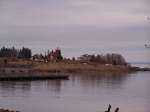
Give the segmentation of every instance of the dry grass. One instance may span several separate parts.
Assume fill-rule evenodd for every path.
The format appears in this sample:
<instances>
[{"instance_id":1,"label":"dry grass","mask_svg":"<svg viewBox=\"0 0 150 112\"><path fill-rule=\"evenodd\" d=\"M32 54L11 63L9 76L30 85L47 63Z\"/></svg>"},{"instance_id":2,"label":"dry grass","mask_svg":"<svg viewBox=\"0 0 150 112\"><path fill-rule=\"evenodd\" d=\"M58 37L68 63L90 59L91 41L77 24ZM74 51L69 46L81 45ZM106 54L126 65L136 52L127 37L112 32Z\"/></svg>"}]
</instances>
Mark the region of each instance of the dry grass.
<instances>
[{"instance_id":1,"label":"dry grass","mask_svg":"<svg viewBox=\"0 0 150 112\"><path fill-rule=\"evenodd\" d=\"M28 60L19 59L13 58L0 58L0 67L13 67L11 68L16 67L28 68L34 65L34 63L32 61ZM4 63L4 60L7 60L7 64Z\"/></svg>"},{"instance_id":2,"label":"dry grass","mask_svg":"<svg viewBox=\"0 0 150 112\"><path fill-rule=\"evenodd\" d=\"M97 64L80 64L82 63L74 64L58 63L49 63L47 64L37 64L33 69L33 70L41 72L57 72L72 73L89 73L87 72L94 73L121 73L125 72L125 73L129 72L129 69L127 67L123 66L109 66Z\"/></svg>"},{"instance_id":3,"label":"dry grass","mask_svg":"<svg viewBox=\"0 0 150 112\"><path fill-rule=\"evenodd\" d=\"M0 67L5 68L26 68L32 70L30 71L43 72L53 72L70 73L126 73L130 72L130 69L129 68L125 66L121 66L117 65L118 66L110 65L105 65L90 63L92 64L75 63L67 63L63 62L55 63L42 63L34 62L29 60L13 59L8 59L8 64L6 65L4 65L4 59L0 58Z\"/></svg>"}]
</instances>

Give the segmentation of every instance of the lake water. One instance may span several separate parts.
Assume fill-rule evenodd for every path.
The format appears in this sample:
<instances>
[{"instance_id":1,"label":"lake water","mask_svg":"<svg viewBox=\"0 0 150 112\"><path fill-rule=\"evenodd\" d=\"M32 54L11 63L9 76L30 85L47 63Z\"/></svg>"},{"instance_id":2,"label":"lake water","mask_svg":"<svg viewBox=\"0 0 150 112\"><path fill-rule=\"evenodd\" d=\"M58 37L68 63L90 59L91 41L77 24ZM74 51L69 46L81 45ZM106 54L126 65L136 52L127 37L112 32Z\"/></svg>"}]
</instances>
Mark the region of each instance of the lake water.
<instances>
[{"instance_id":1,"label":"lake water","mask_svg":"<svg viewBox=\"0 0 150 112\"><path fill-rule=\"evenodd\" d=\"M57 80L35 81L11 82L12 81L0 82L0 107L18 110L22 112L104 112L109 104L111 104L114 110L117 106L120 108L120 112L150 112L150 76L150 72L137 72L137 73L117 75L72 75L69 80Z\"/></svg>"},{"instance_id":2,"label":"lake water","mask_svg":"<svg viewBox=\"0 0 150 112\"><path fill-rule=\"evenodd\" d=\"M146 44L150 45L150 24L149 17L150 19L149 0L106 0L32 0L0 0L0 48L3 46L9 47L13 46L17 48L27 47L32 49L33 54L38 53L44 53L58 47L62 50L63 57L78 57L83 54L95 54L118 53L122 55L127 61L136 65L139 63L146 63L150 64L150 49L143 46ZM45 81L35 81L13 82L0 82L0 106L2 107L20 110L22 112L104 112L108 105L112 103L113 109L118 106L121 108L120 112L150 112L150 86L149 88L150 80L150 72L139 72L134 74L114 75L99 75L101 76L93 75L81 75L71 76L69 80L61 81L57 80L53 81L49 80Z\"/></svg>"}]
</instances>

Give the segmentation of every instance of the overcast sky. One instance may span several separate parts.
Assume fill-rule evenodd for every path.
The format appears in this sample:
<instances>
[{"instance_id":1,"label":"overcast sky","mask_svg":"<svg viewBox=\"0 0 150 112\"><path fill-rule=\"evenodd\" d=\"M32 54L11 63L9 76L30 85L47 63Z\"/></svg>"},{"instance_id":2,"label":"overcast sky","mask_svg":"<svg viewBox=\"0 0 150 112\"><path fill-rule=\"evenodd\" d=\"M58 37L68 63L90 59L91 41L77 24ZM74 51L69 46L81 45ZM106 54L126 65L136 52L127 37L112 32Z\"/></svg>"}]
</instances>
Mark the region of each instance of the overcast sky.
<instances>
[{"instance_id":1,"label":"overcast sky","mask_svg":"<svg viewBox=\"0 0 150 112\"><path fill-rule=\"evenodd\" d=\"M27 46L31 47L35 49L43 49L40 47L50 48L54 47L59 46L66 52L70 50L75 53L81 49L85 49L82 51L94 51L101 50L105 48L111 51L117 51L118 46L130 51L131 49L127 49L127 46L131 46L132 50L138 51L134 47L139 49L142 44L149 42L149 38L150 23L147 18L150 16L150 10L149 6L150 4L149 0L0 0L0 40L1 45L16 46Z\"/></svg>"},{"instance_id":2,"label":"overcast sky","mask_svg":"<svg viewBox=\"0 0 150 112\"><path fill-rule=\"evenodd\" d=\"M149 0L0 0L0 15L1 13L0 24L2 26L47 26L52 25L73 26L88 26L109 27L116 27L135 26L133 25L138 26L147 24L146 22L146 18L149 14L150 13L149 6Z\"/></svg>"}]
</instances>

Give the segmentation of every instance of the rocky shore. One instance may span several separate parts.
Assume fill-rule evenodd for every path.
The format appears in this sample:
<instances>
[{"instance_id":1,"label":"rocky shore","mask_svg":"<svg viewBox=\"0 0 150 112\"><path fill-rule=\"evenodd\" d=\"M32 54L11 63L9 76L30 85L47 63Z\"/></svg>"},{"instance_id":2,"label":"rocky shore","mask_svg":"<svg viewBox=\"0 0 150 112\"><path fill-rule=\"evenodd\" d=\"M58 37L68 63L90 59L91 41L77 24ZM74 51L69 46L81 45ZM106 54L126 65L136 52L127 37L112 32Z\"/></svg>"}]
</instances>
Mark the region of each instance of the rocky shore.
<instances>
[{"instance_id":1,"label":"rocky shore","mask_svg":"<svg viewBox=\"0 0 150 112\"><path fill-rule=\"evenodd\" d=\"M131 70L134 71L150 71L150 68L144 67L133 67L135 66L131 67Z\"/></svg>"},{"instance_id":2,"label":"rocky shore","mask_svg":"<svg viewBox=\"0 0 150 112\"><path fill-rule=\"evenodd\" d=\"M6 109L2 109L1 107L0 112L19 112L21 111L10 110Z\"/></svg>"}]
</instances>

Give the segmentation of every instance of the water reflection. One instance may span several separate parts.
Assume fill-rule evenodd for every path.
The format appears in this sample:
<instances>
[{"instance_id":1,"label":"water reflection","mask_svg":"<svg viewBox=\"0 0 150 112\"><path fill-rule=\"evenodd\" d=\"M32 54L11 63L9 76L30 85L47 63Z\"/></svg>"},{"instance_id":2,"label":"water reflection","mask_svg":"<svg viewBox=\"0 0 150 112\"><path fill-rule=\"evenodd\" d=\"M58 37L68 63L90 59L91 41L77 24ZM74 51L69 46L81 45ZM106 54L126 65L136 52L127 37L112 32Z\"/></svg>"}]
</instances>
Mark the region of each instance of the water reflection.
<instances>
[{"instance_id":1,"label":"water reflection","mask_svg":"<svg viewBox=\"0 0 150 112\"><path fill-rule=\"evenodd\" d=\"M117 106L121 107L121 112L149 112L149 90L150 90L149 86L150 77L149 72L137 72L139 73L127 74L103 74L99 75L95 74L84 74L86 75L81 74L71 75L70 80L55 80L33 81L22 81L24 82L18 81L17 82L11 81L4 81L0 82L0 100L1 98L0 104L4 107L12 107L23 112L61 112L103 112L105 108L109 103L116 107ZM37 108L32 108L31 103L35 107Z\"/></svg>"},{"instance_id":2,"label":"water reflection","mask_svg":"<svg viewBox=\"0 0 150 112\"><path fill-rule=\"evenodd\" d=\"M45 91L50 91L52 94L52 92L55 93L60 93L61 89L61 80L46 80L44 81L1 81L0 84L0 96L4 97L11 96L30 96L31 93L32 95L32 91L40 92Z\"/></svg>"},{"instance_id":3,"label":"water reflection","mask_svg":"<svg viewBox=\"0 0 150 112\"><path fill-rule=\"evenodd\" d=\"M23 95L27 95L28 93L31 89L31 82L29 81L3 81L1 82L0 83L0 95L2 96L6 96L4 97L9 96L15 96L19 94L17 93L21 93Z\"/></svg>"},{"instance_id":4,"label":"water reflection","mask_svg":"<svg viewBox=\"0 0 150 112\"><path fill-rule=\"evenodd\" d=\"M50 81L46 81L46 86L49 91L52 91L56 93L60 93L61 89L61 87L62 81L60 80L52 80Z\"/></svg>"},{"instance_id":5,"label":"water reflection","mask_svg":"<svg viewBox=\"0 0 150 112\"><path fill-rule=\"evenodd\" d=\"M127 74L103 74L99 75L95 74L78 74L74 75L71 75L70 81L53 80L39 81L4 81L0 82L0 95L3 96L14 96L19 94L20 95L24 95L28 96L30 93L30 91L38 91L40 92L45 91L49 91L52 93L57 93L57 94L61 92L62 82L64 87L66 83L66 86L71 85L72 87L77 85L82 87L84 89L90 88L92 90L91 88L100 88L98 87L107 88L117 89L121 88L122 84L123 86L127 78L128 77L131 75Z\"/></svg>"},{"instance_id":6,"label":"water reflection","mask_svg":"<svg viewBox=\"0 0 150 112\"><path fill-rule=\"evenodd\" d=\"M72 81L75 83L79 83L82 85L80 86L87 87L91 87L89 88L97 87L101 87L99 86L103 87L104 86L108 88L113 88L113 89L117 88L115 89L119 88L118 89L125 83L127 78L130 77L130 74L84 74L86 75L82 74L83 75L79 74L77 75L72 75Z\"/></svg>"}]
</instances>

